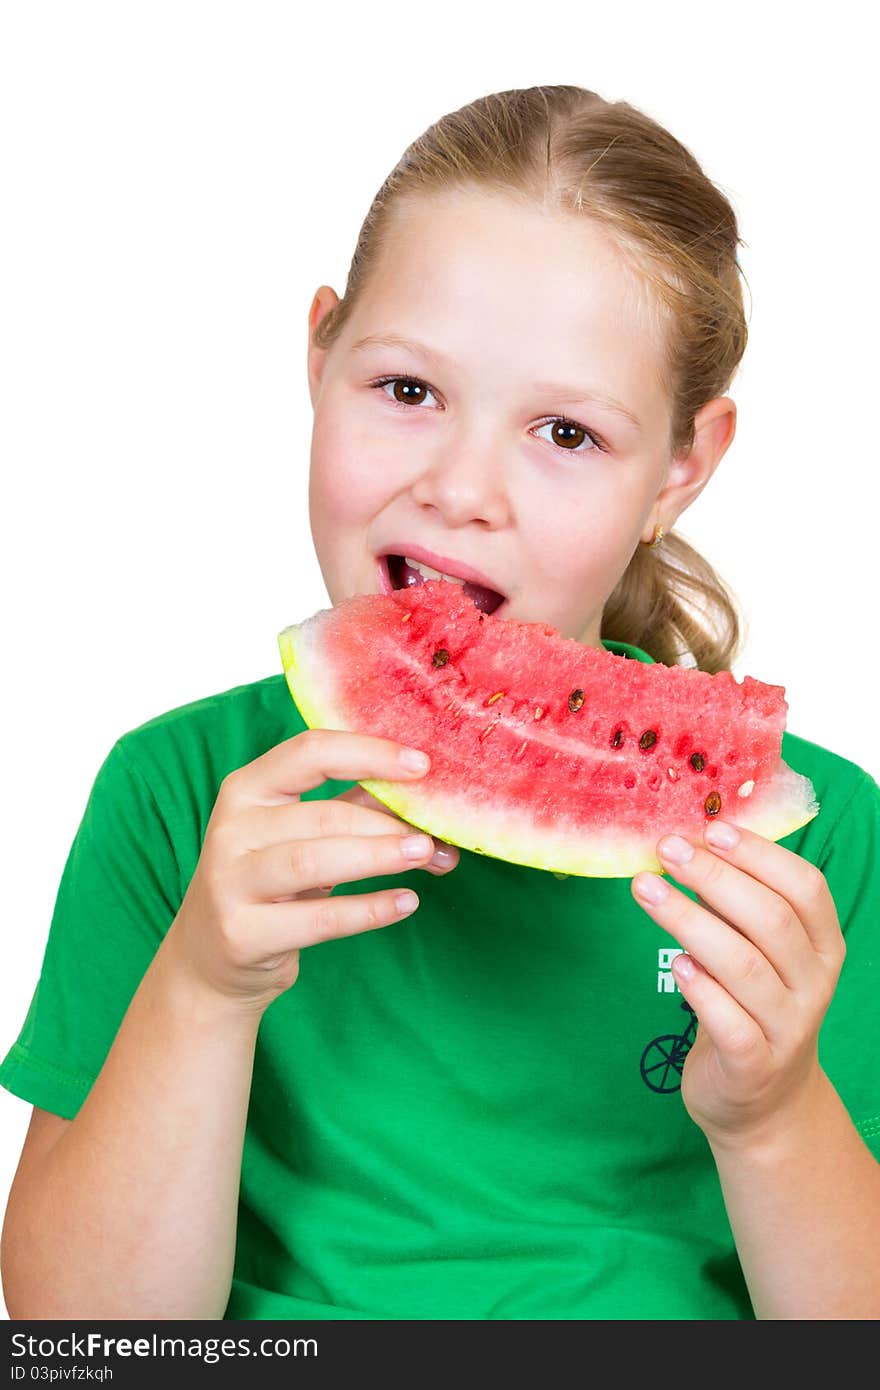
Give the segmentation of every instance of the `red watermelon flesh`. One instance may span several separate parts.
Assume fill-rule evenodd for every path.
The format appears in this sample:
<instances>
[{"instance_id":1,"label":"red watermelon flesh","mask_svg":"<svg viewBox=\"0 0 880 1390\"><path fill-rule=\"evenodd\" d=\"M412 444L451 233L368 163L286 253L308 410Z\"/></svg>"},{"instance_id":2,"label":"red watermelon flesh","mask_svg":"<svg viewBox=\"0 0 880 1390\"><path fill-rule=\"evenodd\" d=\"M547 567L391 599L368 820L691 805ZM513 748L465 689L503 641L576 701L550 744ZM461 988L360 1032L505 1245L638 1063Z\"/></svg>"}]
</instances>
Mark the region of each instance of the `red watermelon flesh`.
<instances>
[{"instance_id":1,"label":"red watermelon flesh","mask_svg":"<svg viewBox=\"0 0 880 1390\"><path fill-rule=\"evenodd\" d=\"M645 663L561 637L556 627L481 614L459 584L433 580L389 595L358 595L281 632L278 639L289 689L307 725L379 735L422 749L431 755L431 771L415 783L363 780L366 790L407 822L460 847L514 863L581 876L620 877L646 869L661 871L655 843L666 832L700 839L706 822L718 816L776 841L808 822L819 810L811 782L781 761L781 740L788 710L783 687L724 672L713 675L690 668Z\"/></svg>"}]
</instances>

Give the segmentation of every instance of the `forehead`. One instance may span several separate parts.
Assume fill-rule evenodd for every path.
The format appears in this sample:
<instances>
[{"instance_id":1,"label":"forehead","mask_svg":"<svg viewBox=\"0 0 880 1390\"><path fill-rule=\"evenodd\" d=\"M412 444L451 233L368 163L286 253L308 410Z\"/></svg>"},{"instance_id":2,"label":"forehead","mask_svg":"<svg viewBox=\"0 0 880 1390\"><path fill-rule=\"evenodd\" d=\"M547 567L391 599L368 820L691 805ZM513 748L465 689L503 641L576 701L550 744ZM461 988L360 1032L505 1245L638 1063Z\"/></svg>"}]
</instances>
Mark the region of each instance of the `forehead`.
<instances>
[{"instance_id":1,"label":"forehead","mask_svg":"<svg viewBox=\"0 0 880 1390\"><path fill-rule=\"evenodd\" d=\"M372 332L393 332L425 341L470 365L476 347L489 359L534 365L541 376L567 380L578 367L625 400L639 400L643 410L650 390L660 391L664 319L652 287L605 230L585 214L565 213L504 193L458 190L421 196L396 205L346 333L350 343Z\"/></svg>"}]
</instances>

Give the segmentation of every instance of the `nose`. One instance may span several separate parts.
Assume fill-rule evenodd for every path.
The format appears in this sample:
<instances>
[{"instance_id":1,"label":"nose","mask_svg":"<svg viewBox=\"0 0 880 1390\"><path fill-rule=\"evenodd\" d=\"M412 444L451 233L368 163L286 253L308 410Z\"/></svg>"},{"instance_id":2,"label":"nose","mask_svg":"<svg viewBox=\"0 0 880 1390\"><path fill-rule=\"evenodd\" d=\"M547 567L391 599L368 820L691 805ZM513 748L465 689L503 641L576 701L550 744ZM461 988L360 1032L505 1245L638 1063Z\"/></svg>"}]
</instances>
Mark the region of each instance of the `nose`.
<instances>
[{"instance_id":1,"label":"nose","mask_svg":"<svg viewBox=\"0 0 880 1390\"><path fill-rule=\"evenodd\" d=\"M414 499L421 506L433 506L450 526L459 526L478 519L494 529L505 524L509 513L506 471L497 439L492 444L486 436L475 431L462 432L455 438L451 433L432 446L432 452L425 457L412 489Z\"/></svg>"}]
</instances>

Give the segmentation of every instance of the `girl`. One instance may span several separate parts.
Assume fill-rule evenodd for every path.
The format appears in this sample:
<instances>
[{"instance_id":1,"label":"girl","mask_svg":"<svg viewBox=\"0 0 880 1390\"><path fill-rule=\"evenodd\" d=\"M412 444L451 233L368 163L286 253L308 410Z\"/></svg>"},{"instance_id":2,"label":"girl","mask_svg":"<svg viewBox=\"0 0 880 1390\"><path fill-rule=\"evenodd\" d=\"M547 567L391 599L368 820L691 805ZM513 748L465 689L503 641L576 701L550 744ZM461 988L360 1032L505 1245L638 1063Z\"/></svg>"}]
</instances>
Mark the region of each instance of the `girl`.
<instances>
[{"instance_id":1,"label":"girl","mask_svg":"<svg viewBox=\"0 0 880 1390\"><path fill-rule=\"evenodd\" d=\"M880 789L863 768L787 733L782 756L814 782L822 813L782 844L714 825L701 842L660 841L668 877L564 880L416 837L354 784L363 777L420 778L419 753L376 738L305 729L280 673L161 715L116 740L99 772L62 876L39 984L0 1081L35 1107L5 1216L2 1275L12 1318L646 1319L873 1318L880 1315L880 1084L877 1080L880 919ZM314 411L309 503L314 546L331 601L419 579L419 566L478 581L504 600L503 616L542 623L633 660L729 669L740 641L734 606L710 567L672 528L711 478L734 436L736 408L727 391L746 345L734 211L680 142L638 110L571 85L498 92L443 118L412 144L380 190L362 228L343 299L322 285L309 311L308 376ZM686 598L713 618L700 627Z\"/></svg>"}]
</instances>

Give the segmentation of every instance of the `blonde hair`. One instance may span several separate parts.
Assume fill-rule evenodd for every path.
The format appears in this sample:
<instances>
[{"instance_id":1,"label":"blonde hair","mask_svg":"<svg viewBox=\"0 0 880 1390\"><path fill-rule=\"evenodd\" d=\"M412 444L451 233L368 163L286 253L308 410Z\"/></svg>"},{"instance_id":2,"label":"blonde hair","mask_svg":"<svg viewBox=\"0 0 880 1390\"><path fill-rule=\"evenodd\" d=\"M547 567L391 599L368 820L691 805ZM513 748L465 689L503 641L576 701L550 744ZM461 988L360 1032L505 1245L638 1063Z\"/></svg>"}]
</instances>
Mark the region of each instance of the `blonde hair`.
<instances>
[{"instance_id":1,"label":"blonde hair","mask_svg":"<svg viewBox=\"0 0 880 1390\"><path fill-rule=\"evenodd\" d=\"M686 452L694 442L694 416L705 403L727 391L744 352L748 333L736 254L741 241L734 209L685 147L657 122L624 101L611 102L579 86L559 85L507 90L487 95L439 119L409 145L377 193L360 230L343 297L320 321L311 335L315 347L327 349L337 340L379 255L396 207L423 194L478 188L524 196L575 216L588 216L612 235L625 257L654 289L653 301L666 326L662 381L671 402L670 453ZM710 673L731 668L743 640L736 599L706 559L673 530L657 549L640 544L602 612L602 637L636 645L667 666L684 661Z\"/></svg>"}]
</instances>

